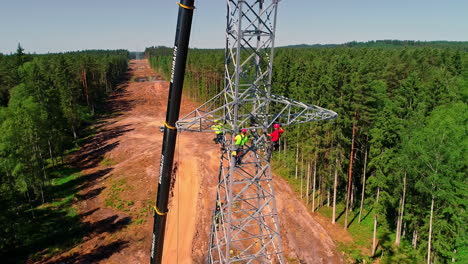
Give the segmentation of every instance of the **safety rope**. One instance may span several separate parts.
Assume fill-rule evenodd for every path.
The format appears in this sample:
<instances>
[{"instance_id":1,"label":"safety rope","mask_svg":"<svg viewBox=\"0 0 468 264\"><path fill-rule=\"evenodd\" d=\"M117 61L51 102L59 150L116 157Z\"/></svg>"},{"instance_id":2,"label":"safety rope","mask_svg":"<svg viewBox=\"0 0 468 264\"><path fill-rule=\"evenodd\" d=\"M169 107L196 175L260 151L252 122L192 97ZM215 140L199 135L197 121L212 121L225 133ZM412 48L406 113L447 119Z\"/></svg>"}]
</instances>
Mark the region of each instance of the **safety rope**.
<instances>
[{"instance_id":1,"label":"safety rope","mask_svg":"<svg viewBox=\"0 0 468 264\"><path fill-rule=\"evenodd\" d=\"M182 3L177 2L178 5L183 8L192 10L196 8L192 6L192 7L186 5L180 4Z\"/></svg>"},{"instance_id":2,"label":"safety rope","mask_svg":"<svg viewBox=\"0 0 468 264\"><path fill-rule=\"evenodd\" d=\"M164 213L160 212L160 210L156 207L158 206L153 206L154 211L158 214L158 215L163 216L167 214L167 212Z\"/></svg>"},{"instance_id":3,"label":"safety rope","mask_svg":"<svg viewBox=\"0 0 468 264\"><path fill-rule=\"evenodd\" d=\"M169 129L171 129L175 130L178 128L169 125L165 120L164 124L166 128L167 127Z\"/></svg>"}]
</instances>

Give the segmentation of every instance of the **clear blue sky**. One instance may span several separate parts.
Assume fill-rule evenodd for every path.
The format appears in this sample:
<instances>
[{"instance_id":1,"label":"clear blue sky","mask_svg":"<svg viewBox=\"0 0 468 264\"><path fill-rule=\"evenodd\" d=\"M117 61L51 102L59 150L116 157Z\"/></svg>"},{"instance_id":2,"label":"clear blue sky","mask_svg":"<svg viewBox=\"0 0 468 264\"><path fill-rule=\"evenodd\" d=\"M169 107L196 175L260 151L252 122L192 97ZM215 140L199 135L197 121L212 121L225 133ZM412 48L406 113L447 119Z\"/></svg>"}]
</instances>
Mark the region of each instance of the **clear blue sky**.
<instances>
[{"instance_id":1,"label":"clear blue sky","mask_svg":"<svg viewBox=\"0 0 468 264\"><path fill-rule=\"evenodd\" d=\"M176 1L162 0L11 0L3 0L0 4L0 52L8 54L16 50L18 42L29 52L43 53L92 49L124 49L141 51L146 47L156 45L173 46L177 9ZM279 5L276 45L338 43L384 39L417 40L468 40L468 0L282 0ZM225 12L225 0L196 0L196 8L192 30L191 47L204 48L224 47Z\"/></svg>"}]
</instances>

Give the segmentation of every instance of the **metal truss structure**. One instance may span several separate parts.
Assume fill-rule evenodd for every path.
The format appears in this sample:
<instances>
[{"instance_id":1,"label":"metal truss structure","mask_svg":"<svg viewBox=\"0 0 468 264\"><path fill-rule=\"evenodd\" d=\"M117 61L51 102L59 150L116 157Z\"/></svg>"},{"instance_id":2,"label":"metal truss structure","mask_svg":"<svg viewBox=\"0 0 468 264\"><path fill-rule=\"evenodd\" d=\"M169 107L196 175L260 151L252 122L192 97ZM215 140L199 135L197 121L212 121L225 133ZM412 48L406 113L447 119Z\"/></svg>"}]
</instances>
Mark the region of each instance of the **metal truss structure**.
<instances>
[{"instance_id":1,"label":"metal truss structure","mask_svg":"<svg viewBox=\"0 0 468 264\"><path fill-rule=\"evenodd\" d=\"M220 120L224 125L225 141L222 147L215 208L212 217L209 242L208 263L284 263L278 218L270 164L267 131L275 123L289 125L331 119L337 116L335 112L316 106L306 104L277 95L271 95L272 69L278 0L227 0L227 22L225 58L225 74L224 91L176 122L178 131L193 131L206 132L210 131L215 119ZM234 138L240 128L245 128L250 132L251 140L244 147L240 165L236 165L236 157L230 154L236 150Z\"/></svg>"}]
</instances>

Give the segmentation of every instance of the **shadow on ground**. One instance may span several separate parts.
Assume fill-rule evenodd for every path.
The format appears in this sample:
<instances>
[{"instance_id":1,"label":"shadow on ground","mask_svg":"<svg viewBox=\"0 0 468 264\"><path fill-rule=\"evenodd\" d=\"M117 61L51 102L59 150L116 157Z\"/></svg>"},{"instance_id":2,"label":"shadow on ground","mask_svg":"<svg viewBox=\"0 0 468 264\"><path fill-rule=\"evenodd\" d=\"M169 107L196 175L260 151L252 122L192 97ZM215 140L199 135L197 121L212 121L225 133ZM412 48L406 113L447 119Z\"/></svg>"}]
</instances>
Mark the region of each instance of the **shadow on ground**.
<instances>
[{"instance_id":1,"label":"shadow on ground","mask_svg":"<svg viewBox=\"0 0 468 264\"><path fill-rule=\"evenodd\" d=\"M77 152L75 156L71 159L71 163L78 167L82 169L87 169L97 167L104 158L106 153L107 153L115 148L119 145L119 141L108 142L124 134L125 133L133 130L133 128L129 128L129 125L123 125L108 129L104 130L106 131L101 132L95 136Z\"/></svg>"},{"instance_id":2,"label":"shadow on ground","mask_svg":"<svg viewBox=\"0 0 468 264\"><path fill-rule=\"evenodd\" d=\"M120 251L128 246L128 241L117 240L117 241L111 243L107 245L98 247L94 249L90 252L86 254L74 254L71 256L60 258L55 263L65 263L69 264L82 263L96 263L102 260L107 259L115 253Z\"/></svg>"},{"instance_id":3,"label":"shadow on ground","mask_svg":"<svg viewBox=\"0 0 468 264\"><path fill-rule=\"evenodd\" d=\"M50 194L47 204L38 206L33 210L26 208L18 208L18 214L14 225L17 243L0 252L1 263L32 263L41 259L46 259L61 251L71 248L85 240L105 232L111 234L123 228L131 223L131 218L127 217L121 218L115 215L94 223L82 222L82 218L93 213L99 209L94 209L80 215L72 206L72 204L83 199L89 199L99 194L105 187L93 189L82 195L76 194L93 182L102 178L112 171L112 168L104 169L88 175L80 175L77 169L67 168L61 170L72 174L58 179L57 184L49 187L45 193ZM103 252L98 251L82 256L73 256L63 263L96 263L94 262L81 262L95 257L101 259L126 245L126 241L118 242L102 248Z\"/></svg>"}]
</instances>

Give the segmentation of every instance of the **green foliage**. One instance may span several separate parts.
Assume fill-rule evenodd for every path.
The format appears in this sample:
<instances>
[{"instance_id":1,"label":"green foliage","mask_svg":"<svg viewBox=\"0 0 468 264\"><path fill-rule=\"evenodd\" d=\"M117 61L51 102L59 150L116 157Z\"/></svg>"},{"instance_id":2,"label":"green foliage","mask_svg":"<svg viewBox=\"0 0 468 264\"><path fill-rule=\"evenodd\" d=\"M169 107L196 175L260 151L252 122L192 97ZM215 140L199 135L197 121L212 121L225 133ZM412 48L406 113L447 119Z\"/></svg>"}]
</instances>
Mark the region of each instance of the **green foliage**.
<instances>
[{"instance_id":1,"label":"green foliage","mask_svg":"<svg viewBox=\"0 0 468 264\"><path fill-rule=\"evenodd\" d=\"M144 218L140 218L138 219L131 223L137 224L135 225L140 225L145 223L145 219Z\"/></svg>"},{"instance_id":2,"label":"green foliage","mask_svg":"<svg viewBox=\"0 0 468 264\"><path fill-rule=\"evenodd\" d=\"M410 201L412 207L417 207L423 210L415 210L415 213L422 213L427 215L430 209L430 201L434 198L435 204L432 235L433 239L433 249L438 257L445 259L451 259L454 255L454 250L462 247L466 242L466 223L468 219L465 208L468 193L466 175L467 148L468 144L467 131L468 108L466 104L461 102L455 102L438 106L424 119L415 120L412 126L405 131L402 146L402 153L407 159L412 158L412 162L401 162L410 176L414 185L413 195L417 194L427 202ZM415 227L421 234L423 238L427 238L428 217L419 221L419 226ZM411 211L408 217L414 217Z\"/></svg>"},{"instance_id":3,"label":"green foliage","mask_svg":"<svg viewBox=\"0 0 468 264\"><path fill-rule=\"evenodd\" d=\"M363 48L363 47L368 48L391 48L412 47L428 47L449 48L453 48L464 49L466 52L468 49L468 41L424 41L402 40L374 40L376 41L360 42L355 41L342 44L342 46L350 47Z\"/></svg>"},{"instance_id":4,"label":"green foliage","mask_svg":"<svg viewBox=\"0 0 468 264\"><path fill-rule=\"evenodd\" d=\"M109 158L105 157L105 159L104 157L100 163L102 166L112 166L117 164L117 162Z\"/></svg>"},{"instance_id":5,"label":"green foliage","mask_svg":"<svg viewBox=\"0 0 468 264\"><path fill-rule=\"evenodd\" d=\"M118 180L113 183L110 189L111 190L107 192L107 197L105 200L106 207L107 206L127 212L130 211L130 207L134 204L134 201L130 200L126 200L122 199L121 194L124 191L129 189L129 187L126 183L126 179L121 179L123 180Z\"/></svg>"},{"instance_id":6,"label":"green foliage","mask_svg":"<svg viewBox=\"0 0 468 264\"><path fill-rule=\"evenodd\" d=\"M391 250L386 252L386 254L382 254L382 256L381 263L388 264L396 263L409 264L413 264L422 263L424 262L421 256L418 256L418 252L414 249L405 241L403 241L403 242L399 247L393 246L390 247Z\"/></svg>"},{"instance_id":7,"label":"green foliage","mask_svg":"<svg viewBox=\"0 0 468 264\"><path fill-rule=\"evenodd\" d=\"M320 48L343 47L364 48L395 49L399 49L403 47L427 47L450 48L455 48L460 49L466 51L468 50L468 41L424 41L402 40L392 40L377 40L373 41L361 42L354 41L342 44L315 44L311 45L303 44L286 46L289 48Z\"/></svg>"}]
</instances>

